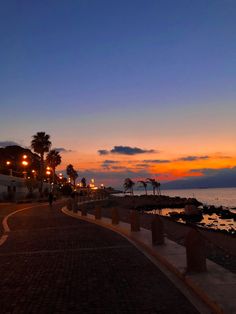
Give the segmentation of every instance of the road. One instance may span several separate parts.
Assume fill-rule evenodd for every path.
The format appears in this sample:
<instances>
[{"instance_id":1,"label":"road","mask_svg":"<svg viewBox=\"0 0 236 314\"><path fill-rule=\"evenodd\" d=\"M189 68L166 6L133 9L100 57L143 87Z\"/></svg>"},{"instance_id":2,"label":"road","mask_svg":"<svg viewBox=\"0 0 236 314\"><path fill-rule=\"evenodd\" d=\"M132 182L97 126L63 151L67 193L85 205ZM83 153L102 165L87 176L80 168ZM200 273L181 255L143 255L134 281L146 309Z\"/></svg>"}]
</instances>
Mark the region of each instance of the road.
<instances>
[{"instance_id":1,"label":"road","mask_svg":"<svg viewBox=\"0 0 236 314\"><path fill-rule=\"evenodd\" d=\"M100 313L145 313L149 314L156 313L199 313L193 306L156 266L129 242L118 234L96 225L66 216L60 211L62 204L57 202L51 210L47 204L23 204L19 205L7 204L0 204L0 216L2 220L11 212L31 206L32 208L20 211L8 218L7 222L10 229L7 239L0 247L0 272L1 276L0 293L0 310L1 314L9 313L13 314L56 313L89 313L93 314Z\"/></svg>"}]
</instances>

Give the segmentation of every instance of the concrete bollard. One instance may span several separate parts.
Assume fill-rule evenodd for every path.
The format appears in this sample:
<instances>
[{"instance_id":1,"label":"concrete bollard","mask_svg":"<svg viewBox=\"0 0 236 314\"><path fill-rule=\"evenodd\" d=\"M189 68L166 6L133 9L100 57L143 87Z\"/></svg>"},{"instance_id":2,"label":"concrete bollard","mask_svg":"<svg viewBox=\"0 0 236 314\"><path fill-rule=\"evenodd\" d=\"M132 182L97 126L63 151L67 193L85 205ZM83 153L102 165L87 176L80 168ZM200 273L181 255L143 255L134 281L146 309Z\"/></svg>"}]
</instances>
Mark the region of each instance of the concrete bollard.
<instances>
[{"instance_id":1,"label":"concrete bollard","mask_svg":"<svg viewBox=\"0 0 236 314\"><path fill-rule=\"evenodd\" d=\"M163 224L159 216L160 215L155 215L154 219L153 220L151 225L152 235L152 244L155 245L160 245L164 244L164 229Z\"/></svg>"},{"instance_id":2,"label":"concrete bollard","mask_svg":"<svg viewBox=\"0 0 236 314\"><path fill-rule=\"evenodd\" d=\"M192 229L187 235L185 242L186 250L187 268L187 272L205 272L207 271L206 262L206 257L205 242L203 238L200 233L196 230Z\"/></svg>"},{"instance_id":3,"label":"concrete bollard","mask_svg":"<svg viewBox=\"0 0 236 314\"><path fill-rule=\"evenodd\" d=\"M73 199L72 202L72 211L75 213L79 212L78 211L78 205L76 201L76 200Z\"/></svg>"},{"instance_id":4,"label":"concrete bollard","mask_svg":"<svg viewBox=\"0 0 236 314\"><path fill-rule=\"evenodd\" d=\"M69 211L73 210L72 209L72 199L68 199L66 203L66 206Z\"/></svg>"},{"instance_id":5,"label":"concrete bollard","mask_svg":"<svg viewBox=\"0 0 236 314\"><path fill-rule=\"evenodd\" d=\"M138 211L136 210L131 210L130 213L130 217L131 231L134 232L140 231L140 215Z\"/></svg>"},{"instance_id":6,"label":"concrete bollard","mask_svg":"<svg viewBox=\"0 0 236 314\"><path fill-rule=\"evenodd\" d=\"M81 215L83 216L87 216L87 208L84 206L82 206L81 209Z\"/></svg>"},{"instance_id":7,"label":"concrete bollard","mask_svg":"<svg viewBox=\"0 0 236 314\"><path fill-rule=\"evenodd\" d=\"M112 224L115 225L119 224L119 213L117 208L115 207L116 208L112 208L112 214L111 212L112 216Z\"/></svg>"},{"instance_id":8,"label":"concrete bollard","mask_svg":"<svg viewBox=\"0 0 236 314\"><path fill-rule=\"evenodd\" d=\"M101 218L101 208L100 207L96 207L95 212L95 218L96 220L100 220Z\"/></svg>"}]
</instances>

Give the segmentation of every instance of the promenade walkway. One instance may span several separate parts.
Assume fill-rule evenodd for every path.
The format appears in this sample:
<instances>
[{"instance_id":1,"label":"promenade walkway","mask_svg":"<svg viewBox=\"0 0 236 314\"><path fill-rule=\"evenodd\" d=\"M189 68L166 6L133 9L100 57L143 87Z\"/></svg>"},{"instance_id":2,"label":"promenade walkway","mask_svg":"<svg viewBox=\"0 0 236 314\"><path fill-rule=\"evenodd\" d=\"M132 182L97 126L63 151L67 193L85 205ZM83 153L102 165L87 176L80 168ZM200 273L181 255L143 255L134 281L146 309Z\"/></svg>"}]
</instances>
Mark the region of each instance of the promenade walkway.
<instances>
[{"instance_id":1,"label":"promenade walkway","mask_svg":"<svg viewBox=\"0 0 236 314\"><path fill-rule=\"evenodd\" d=\"M22 205L0 205L1 218L12 211L22 208L33 206L33 207L19 212L11 216L8 220L10 231L7 239L0 247L0 272L1 276L0 287L0 314L11 313L32 313L89 313L93 314L100 313L140 313L144 314L163 313L198 313L196 309L156 266L129 242L119 235L109 230L93 224L66 216L59 210L63 205L57 204L51 209L46 204L36 205L26 204Z\"/></svg>"}]
</instances>

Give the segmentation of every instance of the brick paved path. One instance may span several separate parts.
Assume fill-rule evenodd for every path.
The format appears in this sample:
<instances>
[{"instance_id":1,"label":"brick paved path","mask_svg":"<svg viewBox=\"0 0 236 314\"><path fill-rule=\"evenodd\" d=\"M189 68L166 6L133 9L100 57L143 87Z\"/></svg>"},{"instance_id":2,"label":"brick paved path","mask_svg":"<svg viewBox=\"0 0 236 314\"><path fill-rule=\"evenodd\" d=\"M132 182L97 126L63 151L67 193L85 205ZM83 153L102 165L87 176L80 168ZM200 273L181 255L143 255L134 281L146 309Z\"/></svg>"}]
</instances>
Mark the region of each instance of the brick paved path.
<instances>
[{"instance_id":1,"label":"brick paved path","mask_svg":"<svg viewBox=\"0 0 236 314\"><path fill-rule=\"evenodd\" d=\"M141 253L125 239L119 235L101 227L66 216L61 213L58 205L51 210L44 204L31 209L20 212L9 219L9 224L11 231L8 239L0 248L0 310L0 314L11 313L23 314L30 313L89 313L93 314L100 313L145 313L149 314L156 313L198 313L189 302L157 268ZM15 206L14 210L21 207L28 207L28 204ZM4 211L0 205L0 212ZM11 210L7 208L6 213Z\"/></svg>"}]
</instances>

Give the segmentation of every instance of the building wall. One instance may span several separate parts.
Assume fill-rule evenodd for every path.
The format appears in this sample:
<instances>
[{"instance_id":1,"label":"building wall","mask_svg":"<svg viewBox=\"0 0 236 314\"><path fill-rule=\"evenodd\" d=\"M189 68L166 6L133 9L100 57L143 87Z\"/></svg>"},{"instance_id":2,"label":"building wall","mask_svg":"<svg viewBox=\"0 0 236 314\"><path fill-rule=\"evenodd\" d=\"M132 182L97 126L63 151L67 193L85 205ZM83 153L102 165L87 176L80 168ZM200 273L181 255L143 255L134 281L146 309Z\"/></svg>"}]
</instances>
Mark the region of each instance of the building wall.
<instances>
[{"instance_id":1,"label":"building wall","mask_svg":"<svg viewBox=\"0 0 236 314\"><path fill-rule=\"evenodd\" d=\"M10 194L11 195L13 199L12 200L24 199L29 192L25 184L25 179L17 177L0 174L0 201L3 200L9 199ZM43 189L47 187L49 190L50 185L48 183L44 183ZM34 194L38 193L38 190L34 190Z\"/></svg>"}]
</instances>

